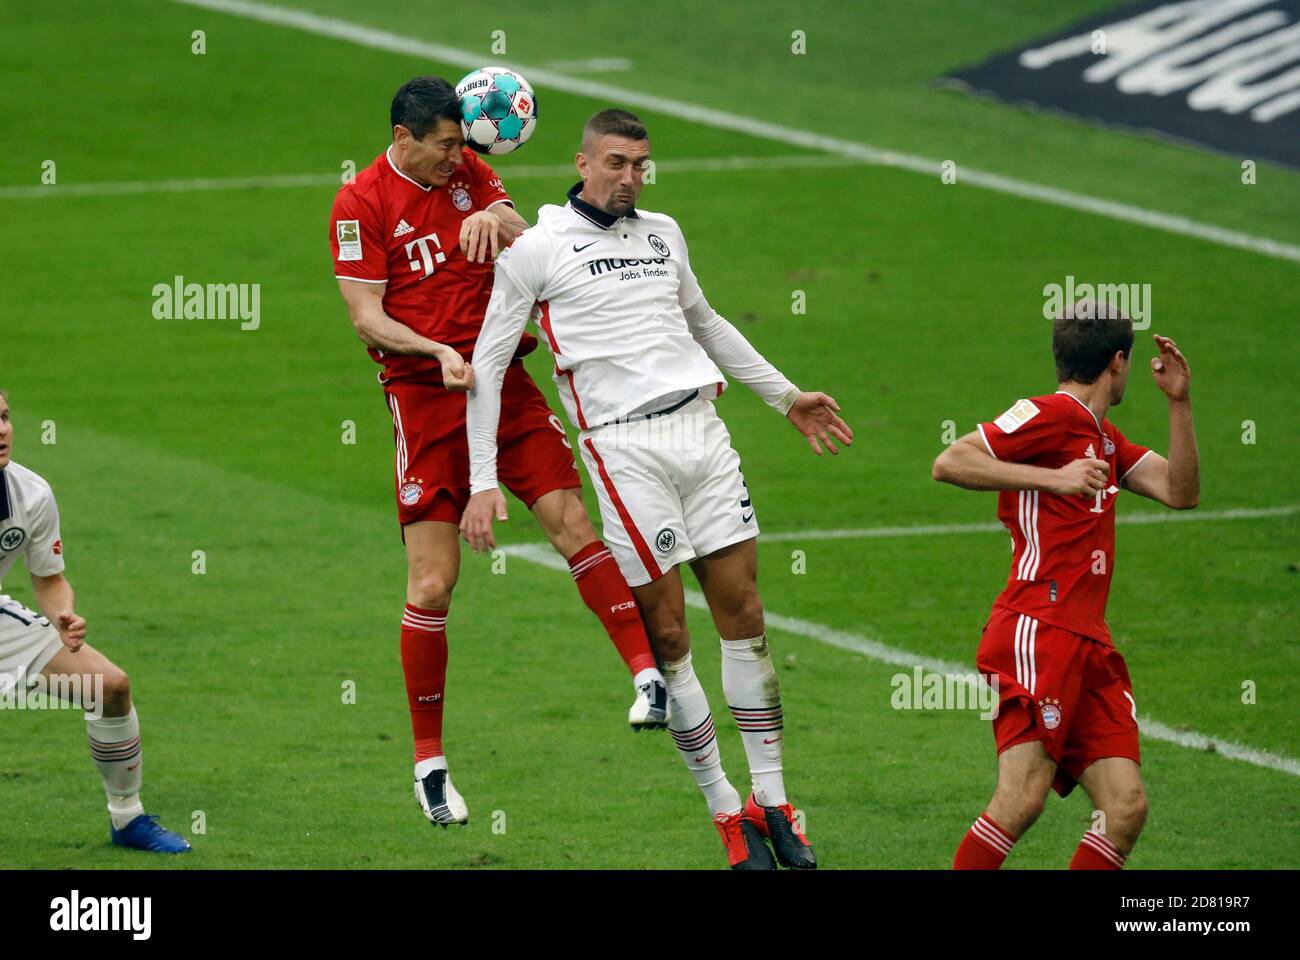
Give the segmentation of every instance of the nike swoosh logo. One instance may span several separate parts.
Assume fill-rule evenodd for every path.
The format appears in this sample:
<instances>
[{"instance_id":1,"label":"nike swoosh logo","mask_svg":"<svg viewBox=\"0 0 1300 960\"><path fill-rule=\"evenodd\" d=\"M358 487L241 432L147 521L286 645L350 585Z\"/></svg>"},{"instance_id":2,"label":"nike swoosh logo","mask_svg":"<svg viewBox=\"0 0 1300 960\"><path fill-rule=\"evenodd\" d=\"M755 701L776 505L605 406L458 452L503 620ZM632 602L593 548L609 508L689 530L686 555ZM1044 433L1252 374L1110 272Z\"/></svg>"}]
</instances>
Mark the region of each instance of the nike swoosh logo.
<instances>
[{"instance_id":1,"label":"nike swoosh logo","mask_svg":"<svg viewBox=\"0 0 1300 960\"><path fill-rule=\"evenodd\" d=\"M703 755L694 758L695 762L701 762L708 758L708 757L715 751L711 750Z\"/></svg>"},{"instance_id":2,"label":"nike swoosh logo","mask_svg":"<svg viewBox=\"0 0 1300 960\"><path fill-rule=\"evenodd\" d=\"M601 241L592 241L592 242L580 247L575 243L573 247L574 252L581 252L586 249L593 245Z\"/></svg>"},{"instance_id":3,"label":"nike swoosh logo","mask_svg":"<svg viewBox=\"0 0 1300 960\"><path fill-rule=\"evenodd\" d=\"M763 741L764 744L771 744L779 741L783 739L783 737L776 738L771 738L773 739L764 738Z\"/></svg>"},{"instance_id":4,"label":"nike swoosh logo","mask_svg":"<svg viewBox=\"0 0 1300 960\"><path fill-rule=\"evenodd\" d=\"M754 515L752 511L747 515L742 516L742 522L747 523L752 520Z\"/></svg>"}]
</instances>

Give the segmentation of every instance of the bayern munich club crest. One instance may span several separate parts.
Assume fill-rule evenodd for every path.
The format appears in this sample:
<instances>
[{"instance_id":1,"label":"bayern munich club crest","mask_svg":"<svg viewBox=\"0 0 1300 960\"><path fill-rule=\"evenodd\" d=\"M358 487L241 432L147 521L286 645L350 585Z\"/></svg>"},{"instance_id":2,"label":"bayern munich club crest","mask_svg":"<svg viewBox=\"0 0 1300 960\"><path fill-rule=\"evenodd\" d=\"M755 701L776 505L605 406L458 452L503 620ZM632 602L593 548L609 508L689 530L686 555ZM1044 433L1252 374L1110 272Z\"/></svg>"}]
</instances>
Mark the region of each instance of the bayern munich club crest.
<instances>
[{"instance_id":1,"label":"bayern munich club crest","mask_svg":"<svg viewBox=\"0 0 1300 960\"><path fill-rule=\"evenodd\" d=\"M1108 457L1114 454L1116 448L1114 442L1107 436L1103 435L1104 447L1104 454Z\"/></svg>"},{"instance_id":2,"label":"bayern munich club crest","mask_svg":"<svg viewBox=\"0 0 1300 960\"><path fill-rule=\"evenodd\" d=\"M23 528L17 527L11 527L0 534L0 550L7 552L12 552L18 549L25 541L25 532Z\"/></svg>"},{"instance_id":3,"label":"bayern munich club crest","mask_svg":"<svg viewBox=\"0 0 1300 960\"><path fill-rule=\"evenodd\" d=\"M464 186L458 185L451 191L451 198L454 205L460 212L468 211L472 205L472 201L468 191Z\"/></svg>"},{"instance_id":4,"label":"bayern munich club crest","mask_svg":"<svg viewBox=\"0 0 1300 960\"><path fill-rule=\"evenodd\" d=\"M664 554L671 552L675 545L676 539L674 532L668 528L664 528L656 535L655 544L658 551Z\"/></svg>"},{"instance_id":5,"label":"bayern munich club crest","mask_svg":"<svg viewBox=\"0 0 1300 960\"><path fill-rule=\"evenodd\" d=\"M418 481L409 479L400 486L398 494L399 500L404 506L410 507L416 505L421 498L423 491L421 484Z\"/></svg>"},{"instance_id":6,"label":"bayern munich club crest","mask_svg":"<svg viewBox=\"0 0 1300 960\"><path fill-rule=\"evenodd\" d=\"M666 243L658 235L650 234L648 238L649 244L657 256L666 258L670 255L670 251Z\"/></svg>"},{"instance_id":7,"label":"bayern munich club crest","mask_svg":"<svg viewBox=\"0 0 1300 960\"><path fill-rule=\"evenodd\" d=\"M1039 702L1044 728L1050 730L1056 729L1060 724L1062 717L1062 713L1059 704L1059 700L1049 698Z\"/></svg>"}]
</instances>

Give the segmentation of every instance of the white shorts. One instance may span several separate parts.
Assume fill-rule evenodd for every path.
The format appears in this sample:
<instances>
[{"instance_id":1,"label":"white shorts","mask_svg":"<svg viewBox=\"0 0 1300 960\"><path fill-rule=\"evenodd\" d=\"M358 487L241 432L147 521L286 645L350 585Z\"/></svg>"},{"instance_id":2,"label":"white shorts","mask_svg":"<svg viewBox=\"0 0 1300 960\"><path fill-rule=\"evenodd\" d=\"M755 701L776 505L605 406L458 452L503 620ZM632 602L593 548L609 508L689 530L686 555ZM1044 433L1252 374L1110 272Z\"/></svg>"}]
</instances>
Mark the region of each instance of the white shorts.
<instances>
[{"instance_id":1,"label":"white shorts","mask_svg":"<svg viewBox=\"0 0 1300 960\"><path fill-rule=\"evenodd\" d=\"M63 646L57 631L46 618L6 596L0 595L0 694L6 694L13 690L20 677L29 684Z\"/></svg>"},{"instance_id":2,"label":"white shorts","mask_svg":"<svg viewBox=\"0 0 1300 960\"><path fill-rule=\"evenodd\" d=\"M579 433L579 447L600 503L604 538L629 585L638 586L654 581L675 566L758 535L756 515L727 429L710 402L698 397L671 414L596 427Z\"/></svg>"}]
</instances>

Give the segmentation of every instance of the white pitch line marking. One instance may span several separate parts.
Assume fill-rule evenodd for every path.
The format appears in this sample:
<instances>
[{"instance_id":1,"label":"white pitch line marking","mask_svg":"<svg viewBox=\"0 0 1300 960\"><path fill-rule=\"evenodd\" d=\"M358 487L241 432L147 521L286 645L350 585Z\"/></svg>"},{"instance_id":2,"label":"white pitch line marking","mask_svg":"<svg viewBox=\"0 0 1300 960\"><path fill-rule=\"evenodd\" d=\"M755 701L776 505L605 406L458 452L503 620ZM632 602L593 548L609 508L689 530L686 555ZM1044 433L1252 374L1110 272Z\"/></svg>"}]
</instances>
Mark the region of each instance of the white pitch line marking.
<instances>
[{"instance_id":1,"label":"white pitch line marking","mask_svg":"<svg viewBox=\"0 0 1300 960\"><path fill-rule=\"evenodd\" d=\"M617 102L624 107L636 107L742 134L848 157L870 164L908 170L938 179L942 167L937 159L883 149L871 145L829 137L775 123L569 75L553 70L510 63L537 84L577 95ZM1300 264L1300 246L1197 221L1185 217L962 166L962 182L985 189L1139 225ZM435 60L468 69L479 67L489 59L485 54L416 39L342 20L248 0L173 0L175 2L291 28L376 49Z\"/></svg>"},{"instance_id":2,"label":"white pitch line marking","mask_svg":"<svg viewBox=\"0 0 1300 960\"><path fill-rule=\"evenodd\" d=\"M216 178L76 183L36 186L16 186L0 187L0 199L47 199L76 196L124 195L318 187L342 185L341 174L295 174ZM656 161L656 173L685 173L854 166L861 165L860 161L838 156L796 154L792 155L714 157ZM499 166L497 170L505 180L577 176L573 164Z\"/></svg>"},{"instance_id":3,"label":"white pitch line marking","mask_svg":"<svg viewBox=\"0 0 1300 960\"><path fill-rule=\"evenodd\" d=\"M781 615L764 610L765 621L770 628L805 637L882 662L910 670L919 665L925 672L966 676L973 672L970 666L916 654L867 637L798 618ZM1138 719L1143 736L1196 750L1212 753L1260 767L1300 776L1300 760L1192 731L1177 730L1147 715ZM569 573L568 564L547 544L518 544L502 548L506 554L560 572ZM708 603L700 591L684 588L687 606L707 611Z\"/></svg>"},{"instance_id":4,"label":"white pitch line marking","mask_svg":"<svg viewBox=\"0 0 1300 960\"><path fill-rule=\"evenodd\" d=\"M621 72L631 70L633 61L624 57L597 57L586 59L550 61L544 64L545 68L551 70L581 72Z\"/></svg>"},{"instance_id":5,"label":"white pitch line marking","mask_svg":"<svg viewBox=\"0 0 1300 960\"><path fill-rule=\"evenodd\" d=\"M893 526L760 533L760 543L783 542L798 542L810 540L862 539L893 537L906 537L995 532L1006 532L1006 528L998 521L961 524ZM1252 519L1294 515L1300 512L1300 505L1285 505L1265 508L1235 508L1216 511L1198 511L1126 514L1116 516L1116 523L1120 525L1145 525L1171 523Z\"/></svg>"}]
</instances>

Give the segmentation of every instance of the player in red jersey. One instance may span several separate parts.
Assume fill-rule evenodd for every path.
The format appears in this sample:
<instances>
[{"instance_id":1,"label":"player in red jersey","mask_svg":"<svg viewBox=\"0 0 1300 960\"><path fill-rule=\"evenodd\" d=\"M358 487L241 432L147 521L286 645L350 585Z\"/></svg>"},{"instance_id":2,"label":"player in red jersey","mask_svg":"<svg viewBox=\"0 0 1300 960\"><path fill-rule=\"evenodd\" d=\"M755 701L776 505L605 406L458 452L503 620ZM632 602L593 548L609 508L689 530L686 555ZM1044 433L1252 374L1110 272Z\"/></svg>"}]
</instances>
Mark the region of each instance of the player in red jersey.
<instances>
[{"instance_id":1,"label":"player in red jersey","mask_svg":"<svg viewBox=\"0 0 1300 960\"><path fill-rule=\"evenodd\" d=\"M1130 441L1105 417L1121 401L1129 375L1133 332L1131 321L1111 306L1080 300L1054 322L1052 344L1060 387L1055 394L1025 399L946 449L934 462L933 478L973 490L999 490L998 517L1012 534L1013 554L1008 584L993 605L976 657L980 672L996 682L1000 700L993 727L1000 762L994 798L960 843L953 866L959 869L996 869L1041 812L1050 788L1064 796L1081 783L1099 813L1071 860L1070 869L1120 869L1134 846L1147 815L1140 769L1137 710L1125 661L1113 645L1104 617L1114 560L1114 502L1122 487L1176 509L1192 509L1199 501L1199 465L1189 397L1190 369L1172 339L1154 336L1159 355L1151 359L1152 378L1168 398L1170 423L1169 459Z\"/></svg>"},{"instance_id":2,"label":"player in red jersey","mask_svg":"<svg viewBox=\"0 0 1300 960\"><path fill-rule=\"evenodd\" d=\"M467 806L450 781L441 741L447 655L446 620L459 569L458 523L470 493L464 391L473 385L473 368L463 359L473 351L493 286L493 257L527 227L490 165L464 148L458 97L446 80L421 76L401 87L391 103L392 145L336 195L331 218L331 245L339 287L357 333L382 368L379 376L394 423L396 498L408 562L407 601L402 619L401 650L415 744L415 795L429 821L442 824L467 822ZM610 552L597 537L584 508L573 453L561 425L521 362L538 341L523 336L505 378L500 444L501 481L532 510L554 547L566 558L583 600L600 620L631 673L638 694L628 717L633 729L663 729L668 723L668 698L633 597Z\"/></svg>"}]
</instances>

